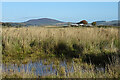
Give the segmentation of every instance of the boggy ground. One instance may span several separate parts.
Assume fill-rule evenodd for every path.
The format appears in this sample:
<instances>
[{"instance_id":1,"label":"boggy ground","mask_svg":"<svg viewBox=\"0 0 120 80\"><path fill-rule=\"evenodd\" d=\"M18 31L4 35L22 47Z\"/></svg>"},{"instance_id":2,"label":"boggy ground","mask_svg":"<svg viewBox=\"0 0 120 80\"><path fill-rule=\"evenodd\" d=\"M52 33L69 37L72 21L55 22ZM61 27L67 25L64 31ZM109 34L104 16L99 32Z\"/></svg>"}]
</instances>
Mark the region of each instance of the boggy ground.
<instances>
[{"instance_id":1,"label":"boggy ground","mask_svg":"<svg viewBox=\"0 0 120 80\"><path fill-rule=\"evenodd\" d=\"M77 64L75 64L77 70L74 72L69 74L69 76L56 75L44 76L45 77L80 77L84 75L84 77L115 77L120 77L120 74L118 66L120 66L119 63L120 54L119 53L119 38L118 34L119 32L119 28L96 28L98 27L90 28L83 27L77 28L50 28L44 27L46 28L36 27L26 27L28 28L22 27L24 28L3 28L2 35L2 42L3 52L2 50L3 58L3 63L8 64L26 64L30 61L33 60L31 61L35 62L41 59L52 59L52 58L60 60L68 59L70 63L70 61L75 61ZM87 66L94 66L93 71L93 75L91 76L90 75L91 70L89 70L85 73L83 74L82 72L80 75L80 65L79 64L87 64ZM97 66L101 66L107 70L103 73L94 71L94 68ZM62 68L63 73L64 72L64 68ZM6 72L4 75L6 75L8 76ZM28 73L26 74L25 72L26 76Z\"/></svg>"}]
</instances>

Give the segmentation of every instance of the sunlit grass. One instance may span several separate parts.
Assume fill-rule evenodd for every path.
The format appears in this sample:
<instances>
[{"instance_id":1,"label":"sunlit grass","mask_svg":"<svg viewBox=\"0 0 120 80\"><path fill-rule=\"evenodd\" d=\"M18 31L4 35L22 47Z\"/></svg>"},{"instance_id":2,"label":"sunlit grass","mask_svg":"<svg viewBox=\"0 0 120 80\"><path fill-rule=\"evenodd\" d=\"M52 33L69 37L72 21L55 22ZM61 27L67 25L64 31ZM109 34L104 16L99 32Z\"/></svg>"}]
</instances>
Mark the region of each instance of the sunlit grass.
<instances>
[{"instance_id":1,"label":"sunlit grass","mask_svg":"<svg viewBox=\"0 0 120 80\"><path fill-rule=\"evenodd\" d=\"M54 77L77 78L75 77L84 78L96 78L119 77L120 73L116 71L116 68L118 68L119 64L114 64L116 60L112 60L114 56L119 58L119 54L118 52L120 47L119 45L118 36L118 32L119 32L118 28L96 28L98 27L90 28L81 27L79 28L71 28L73 27L67 28L58 28L38 27L24 27L22 28L3 28L2 35L2 46L3 52L2 50L3 58L3 63L11 64L26 64L30 61L37 61L41 59L46 59L48 60L44 62L44 65L47 65L51 63L51 59L54 59L54 63L53 68L57 68L57 75L39 76L35 74L31 74L24 72L12 72L10 73L14 73L9 75L7 71L3 73L3 77L50 77ZM75 62L74 69L75 71L71 73L66 75L65 68L65 67L58 66L60 63L59 57L61 59L68 59L72 62L73 61ZM106 69L106 72L96 72L94 69L96 65L103 66L107 68L108 68L107 64L111 70ZM87 69L85 73L83 73L81 69L83 66ZM24 76L22 75L25 74Z\"/></svg>"}]
</instances>

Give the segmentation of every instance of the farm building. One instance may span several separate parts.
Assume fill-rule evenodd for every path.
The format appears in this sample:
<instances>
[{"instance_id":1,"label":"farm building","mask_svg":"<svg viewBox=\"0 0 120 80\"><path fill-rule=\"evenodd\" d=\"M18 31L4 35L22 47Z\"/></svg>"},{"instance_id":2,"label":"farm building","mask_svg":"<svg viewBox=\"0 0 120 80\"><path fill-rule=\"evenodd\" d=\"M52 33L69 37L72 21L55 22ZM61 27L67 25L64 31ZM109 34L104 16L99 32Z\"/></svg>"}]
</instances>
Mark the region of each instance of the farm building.
<instances>
[{"instance_id":1,"label":"farm building","mask_svg":"<svg viewBox=\"0 0 120 80\"><path fill-rule=\"evenodd\" d=\"M73 23L75 24L71 24L71 27L78 27L80 25Z\"/></svg>"}]
</instances>

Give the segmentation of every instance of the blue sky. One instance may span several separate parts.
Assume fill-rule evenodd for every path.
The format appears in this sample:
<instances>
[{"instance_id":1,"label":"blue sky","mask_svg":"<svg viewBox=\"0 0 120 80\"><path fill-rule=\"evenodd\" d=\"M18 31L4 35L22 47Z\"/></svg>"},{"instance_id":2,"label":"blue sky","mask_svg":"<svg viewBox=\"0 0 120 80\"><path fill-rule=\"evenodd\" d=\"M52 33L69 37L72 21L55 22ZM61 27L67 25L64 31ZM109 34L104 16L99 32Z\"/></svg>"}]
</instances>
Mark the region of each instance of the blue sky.
<instances>
[{"instance_id":1,"label":"blue sky","mask_svg":"<svg viewBox=\"0 0 120 80\"><path fill-rule=\"evenodd\" d=\"M118 3L116 2L3 2L2 5L2 21L5 22L22 22L26 21L30 19L49 18L56 19L61 21L70 22L77 22L83 20L87 20L89 22L103 20L109 21L113 20L117 20L118 18Z\"/></svg>"}]
</instances>

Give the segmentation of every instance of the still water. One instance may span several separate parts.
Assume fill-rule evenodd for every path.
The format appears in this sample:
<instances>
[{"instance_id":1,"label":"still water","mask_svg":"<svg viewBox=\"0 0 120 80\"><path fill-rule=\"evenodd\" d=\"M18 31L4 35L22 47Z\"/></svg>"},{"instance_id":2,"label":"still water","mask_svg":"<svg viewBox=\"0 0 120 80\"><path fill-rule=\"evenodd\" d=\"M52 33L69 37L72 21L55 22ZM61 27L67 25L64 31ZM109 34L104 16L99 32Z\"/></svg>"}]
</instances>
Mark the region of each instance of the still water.
<instances>
[{"instance_id":1,"label":"still water","mask_svg":"<svg viewBox=\"0 0 120 80\"><path fill-rule=\"evenodd\" d=\"M51 75L49 74L57 75L57 73L58 69L56 68L60 67L64 67L65 69L66 77L68 73L73 72L74 72L74 61L72 61L70 65L69 64L68 66L66 61L60 61L58 65L55 65L54 62L51 62L48 64L43 63L47 60L39 60L41 61L33 62L31 61L26 64L16 65L18 64L13 64L9 65L3 64L2 67L2 71L5 72L10 72L12 69L13 72L17 71L18 72L22 72L23 71L27 73L27 72L30 73L32 72L37 75L42 76ZM104 68L96 68L96 70L103 71L104 71ZM87 71L85 69L81 67L82 72L83 72Z\"/></svg>"}]
</instances>

